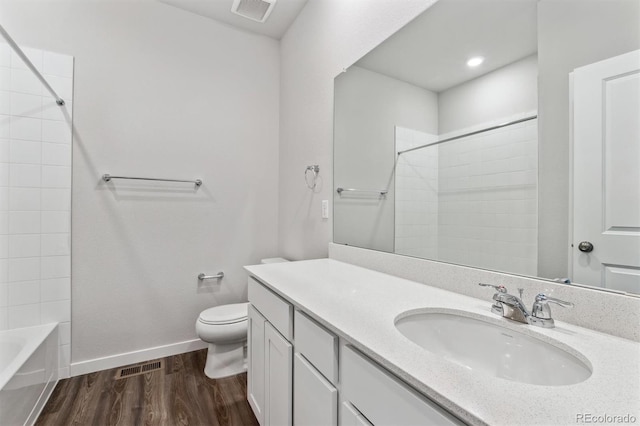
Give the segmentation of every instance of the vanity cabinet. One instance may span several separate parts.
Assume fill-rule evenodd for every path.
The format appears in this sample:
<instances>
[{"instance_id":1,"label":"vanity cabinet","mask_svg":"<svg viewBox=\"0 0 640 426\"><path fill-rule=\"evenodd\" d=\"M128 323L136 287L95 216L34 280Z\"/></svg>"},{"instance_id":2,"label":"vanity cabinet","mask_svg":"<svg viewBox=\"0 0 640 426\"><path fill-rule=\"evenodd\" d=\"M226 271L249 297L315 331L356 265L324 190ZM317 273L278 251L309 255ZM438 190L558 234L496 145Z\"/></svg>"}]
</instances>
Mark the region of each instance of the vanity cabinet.
<instances>
[{"instance_id":1,"label":"vanity cabinet","mask_svg":"<svg viewBox=\"0 0 640 426\"><path fill-rule=\"evenodd\" d=\"M390 373L301 311L257 281L250 277L249 281L248 340L248 360L247 398L261 426L281 425L310 426L434 425L443 426L463 424L435 403L417 392Z\"/></svg>"},{"instance_id":2,"label":"vanity cabinet","mask_svg":"<svg viewBox=\"0 0 640 426\"><path fill-rule=\"evenodd\" d=\"M293 357L293 346L290 341L292 337L292 315L293 309L291 305L253 279L249 277L248 340L248 347L247 398L261 426L286 426L292 424Z\"/></svg>"}]
</instances>

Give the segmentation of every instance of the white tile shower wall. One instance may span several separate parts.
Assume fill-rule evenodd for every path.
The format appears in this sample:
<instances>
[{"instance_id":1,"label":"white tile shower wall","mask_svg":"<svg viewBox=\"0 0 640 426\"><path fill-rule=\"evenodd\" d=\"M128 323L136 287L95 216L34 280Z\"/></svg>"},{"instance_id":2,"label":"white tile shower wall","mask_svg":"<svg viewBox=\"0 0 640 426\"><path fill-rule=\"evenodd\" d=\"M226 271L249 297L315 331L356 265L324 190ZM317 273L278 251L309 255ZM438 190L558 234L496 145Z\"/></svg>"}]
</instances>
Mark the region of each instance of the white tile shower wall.
<instances>
[{"instance_id":1,"label":"white tile shower wall","mask_svg":"<svg viewBox=\"0 0 640 426\"><path fill-rule=\"evenodd\" d=\"M438 250L438 146L422 149L400 155L396 164L395 197L395 253L426 258L437 258ZM401 151L436 141L439 136L429 134L415 130L396 126L395 131L396 151Z\"/></svg>"},{"instance_id":2,"label":"white tile shower wall","mask_svg":"<svg viewBox=\"0 0 640 426\"><path fill-rule=\"evenodd\" d=\"M439 187L438 260L496 270L506 270L514 273L536 276L537 269L537 119L442 144L439 153ZM463 129L457 134L462 134L475 129ZM489 123L480 127L486 127L496 123ZM442 135L443 139L453 134Z\"/></svg>"},{"instance_id":3,"label":"white tile shower wall","mask_svg":"<svg viewBox=\"0 0 640 426\"><path fill-rule=\"evenodd\" d=\"M61 379L69 376L70 312L71 297L70 275L71 144L71 112L73 69L73 57L29 48L23 49L36 67L66 102L65 107L60 107L7 44L0 42L0 329L17 328L52 322L60 322L59 363Z\"/></svg>"}]
</instances>

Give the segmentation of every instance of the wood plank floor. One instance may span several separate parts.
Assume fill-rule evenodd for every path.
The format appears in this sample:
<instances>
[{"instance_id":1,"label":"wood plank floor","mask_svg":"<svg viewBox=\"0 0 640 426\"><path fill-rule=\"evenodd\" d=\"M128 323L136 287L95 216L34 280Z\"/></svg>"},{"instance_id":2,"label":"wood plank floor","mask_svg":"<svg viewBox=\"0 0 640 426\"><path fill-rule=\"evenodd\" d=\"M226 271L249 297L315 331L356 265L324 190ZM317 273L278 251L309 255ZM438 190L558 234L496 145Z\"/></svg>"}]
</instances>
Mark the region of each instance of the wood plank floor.
<instances>
[{"instance_id":1,"label":"wood plank floor","mask_svg":"<svg viewBox=\"0 0 640 426\"><path fill-rule=\"evenodd\" d=\"M246 399L246 374L215 380L207 378L203 371L206 358L206 349L166 358L164 369L122 379L114 380L118 369L106 370L60 381L36 422L38 426L94 425L98 426L117 425L161 425L252 426L258 424Z\"/></svg>"}]
</instances>

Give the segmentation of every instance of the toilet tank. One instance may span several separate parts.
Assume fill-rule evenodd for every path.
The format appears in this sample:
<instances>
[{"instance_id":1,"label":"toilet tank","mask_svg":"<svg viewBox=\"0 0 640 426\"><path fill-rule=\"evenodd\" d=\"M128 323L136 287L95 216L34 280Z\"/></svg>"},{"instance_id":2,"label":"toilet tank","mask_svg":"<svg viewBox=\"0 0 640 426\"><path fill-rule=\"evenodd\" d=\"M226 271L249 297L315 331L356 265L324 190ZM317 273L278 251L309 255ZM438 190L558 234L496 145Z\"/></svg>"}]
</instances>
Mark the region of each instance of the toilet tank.
<instances>
[{"instance_id":1,"label":"toilet tank","mask_svg":"<svg viewBox=\"0 0 640 426\"><path fill-rule=\"evenodd\" d=\"M261 259L261 264L280 263L284 262L288 262L290 261L281 257L276 257L274 258L269 258Z\"/></svg>"}]
</instances>

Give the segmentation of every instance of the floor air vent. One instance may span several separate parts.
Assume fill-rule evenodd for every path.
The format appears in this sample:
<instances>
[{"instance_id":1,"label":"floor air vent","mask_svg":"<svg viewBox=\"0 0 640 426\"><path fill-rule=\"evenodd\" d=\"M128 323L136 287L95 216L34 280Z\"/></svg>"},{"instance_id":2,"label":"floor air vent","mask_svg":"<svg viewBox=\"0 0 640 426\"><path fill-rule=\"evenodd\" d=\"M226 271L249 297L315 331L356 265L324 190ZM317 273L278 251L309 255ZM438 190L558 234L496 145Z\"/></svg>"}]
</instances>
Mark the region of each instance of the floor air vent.
<instances>
[{"instance_id":1,"label":"floor air vent","mask_svg":"<svg viewBox=\"0 0 640 426\"><path fill-rule=\"evenodd\" d=\"M124 367L119 369L116 375L116 379L121 379L139 375L154 371L164 369L163 361L161 360L138 365Z\"/></svg>"}]
</instances>

